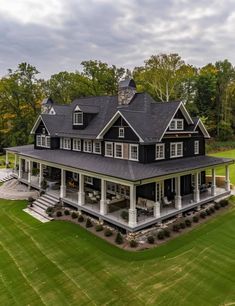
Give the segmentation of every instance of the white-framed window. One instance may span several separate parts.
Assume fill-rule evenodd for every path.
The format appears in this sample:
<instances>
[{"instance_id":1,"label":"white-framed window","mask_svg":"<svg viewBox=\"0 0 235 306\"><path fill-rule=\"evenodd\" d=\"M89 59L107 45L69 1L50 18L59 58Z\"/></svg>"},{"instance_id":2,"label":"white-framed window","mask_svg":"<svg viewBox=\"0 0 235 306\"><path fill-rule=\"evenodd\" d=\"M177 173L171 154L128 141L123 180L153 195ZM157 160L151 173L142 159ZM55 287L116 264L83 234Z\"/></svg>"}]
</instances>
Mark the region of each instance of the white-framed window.
<instances>
[{"instance_id":1,"label":"white-framed window","mask_svg":"<svg viewBox=\"0 0 235 306\"><path fill-rule=\"evenodd\" d=\"M108 157L113 157L113 143L111 142L105 142L105 156Z\"/></svg>"},{"instance_id":2,"label":"white-framed window","mask_svg":"<svg viewBox=\"0 0 235 306\"><path fill-rule=\"evenodd\" d=\"M139 159L139 154L138 150L139 148L137 144L130 144L129 153L129 159L131 160L138 161Z\"/></svg>"},{"instance_id":3,"label":"white-framed window","mask_svg":"<svg viewBox=\"0 0 235 306\"><path fill-rule=\"evenodd\" d=\"M162 181L157 183L156 184L156 201L161 202L161 201L164 196L164 181Z\"/></svg>"},{"instance_id":4,"label":"white-framed window","mask_svg":"<svg viewBox=\"0 0 235 306\"><path fill-rule=\"evenodd\" d=\"M115 158L123 158L123 144L121 143L115 143Z\"/></svg>"},{"instance_id":5,"label":"white-framed window","mask_svg":"<svg viewBox=\"0 0 235 306\"><path fill-rule=\"evenodd\" d=\"M182 157L183 155L183 142L177 142L175 143L171 143L170 146L170 156L171 158L178 157Z\"/></svg>"},{"instance_id":6,"label":"white-framed window","mask_svg":"<svg viewBox=\"0 0 235 306\"><path fill-rule=\"evenodd\" d=\"M184 120L182 119L172 119L172 120L169 127L170 130L183 130L184 128Z\"/></svg>"},{"instance_id":7,"label":"white-framed window","mask_svg":"<svg viewBox=\"0 0 235 306\"><path fill-rule=\"evenodd\" d=\"M46 147L49 148L50 148L51 144L51 140L50 137L46 136Z\"/></svg>"},{"instance_id":8,"label":"white-framed window","mask_svg":"<svg viewBox=\"0 0 235 306\"><path fill-rule=\"evenodd\" d=\"M83 113L81 112L74 112L73 117L73 124L76 125L83 125Z\"/></svg>"},{"instance_id":9,"label":"white-framed window","mask_svg":"<svg viewBox=\"0 0 235 306\"><path fill-rule=\"evenodd\" d=\"M36 145L40 147L50 148L51 144L51 141L50 136L42 135L37 135L36 138Z\"/></svg>"},{"instance_id":10,"label":"white-framed window","mask_svg":"<svg viewBox=\"0 0 235 306\"><path fill-rule=\"evenodd\" d=\"M84 181L86 184L93 185L93 177L87 176L85 176L84 179Z\"/></svg>"},{"instance_id":11,"label":"white-framed window","mask_svg":"<svg viewBox=\"0 0 235 306\"><path fill-rule=\"evenodd\" d=\"M79 174L78 173L74 173L74 171L72 175L74 180L77 181L79 180Z\"/></svg>"},{"instance_id":12,"label":"white-framed window","mask_svg":"<svg viewBox=\"0 0 235 306\"><path fill-rule=\"evenodd\" d=\"M125 136L125 131L123 127L120 127L119 130L119 138L124 138Z\"/></svg>"},{"instance_id":13,"label":"white-framed window","mask_svg":"<svg viewBox=\"0 0 235 306\"><path fill-rule=\"evenodd\" d=\"M156 160L160 160L165 158L165 144L156 144Z\"/></svg>"},{"instance_id":14,"label":"white-framed window","mask_svg":"<svg viewBox=\"0 0 235 306\"><path fill-rule=\"evenodd\" d=\"M44 128L42 128L42 134L45 134L46 133L46 129Z\"/></svg>"},{"instance_id":15,"label":"white-framed window","mask_svg":"<svg viewBox=\"0 0 235 306\"><path fill-rule=\"evenodd\" d=\"M81 151L81 140L79 139L73 139L73 150L76 151Z\"/></svg>"},{"instance_id":16,"label":"white-framed window","mask_svg":"<svg viewBox=\"0 0 235 306\"><path fill-rule=\"evenodd\" d=\"M71 148L71 139L69 138L60 138L60 147L61 149L70 150Z\"/></svg>"},{"instance_id":17,"label":"white-framed window","mask_svg":"<svg viewBox=\"0 0 235 306\"><path fill-rule=\"evenodd\" d=\"M101 143L102 142L96 141L94 142L93 143L93 153L100 154L101 154Z\"/></svg>"},{"instance_id":18,"label":"white-framed window","mask_svg":"<svg viewBox=\"0 0 235 306\"><path fill-rule=\"evenodd\" d=\"M198 141L194 141L194 154L199 154L199 141L197 140Z\"/></svg>"},{"instance_id":19,"label":"white-framed window","mask_svg":"<svg viewBox=\"0 0 235 306\"><path fill-rule=\"evenodd\" d=\"M92 151L92 141L90 140L84 140L84 146L83 151L86 152L91 153Z\"/></svg>"},{"instance_id":20,"label":"white-framed window","mask_svg":"<svg viewBox=\"0 0 235 306\"><path fill-rule=\"evenodd\" d=\"M36 144L37 146L41 146L41 135L36 135Z\"/></svg>"}]
</instances>

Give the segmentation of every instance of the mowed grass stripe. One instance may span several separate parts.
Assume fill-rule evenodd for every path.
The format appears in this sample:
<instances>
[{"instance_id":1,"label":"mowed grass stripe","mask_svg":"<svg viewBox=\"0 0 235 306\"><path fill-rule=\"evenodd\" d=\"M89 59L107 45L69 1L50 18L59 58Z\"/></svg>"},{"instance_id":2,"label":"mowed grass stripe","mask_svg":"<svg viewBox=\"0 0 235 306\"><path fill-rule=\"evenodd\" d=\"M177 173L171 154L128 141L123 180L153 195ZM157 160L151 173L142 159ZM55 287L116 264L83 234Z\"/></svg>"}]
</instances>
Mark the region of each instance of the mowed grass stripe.
<instances>
[{"instance_id":1,"label":"mowed grass stripe","mask_svg":"<svg viewBox=\"0 0 235 306\"><path fill-rule=\"evenodd\" d=\"M12 255L31 283L38 291L46 305L185 305L221 305L235 301L234 291L235 273L234 255L235 249L234 241L235 233L234 221L235 217L234 208L192 231L179 237L165 245L149 251L131 253L121 250L94 236L78 226L70 223L56 222L42 224L22 212L25 202L0 201L0 221L1 241L10 253L3 252L5 260L0 260L0 271L4 270L5 285L15 277L15 288L11 285L13 296L17 296L19 292L24 291L28 294L20 293L21 299L18 305L39 305L43 304L27 283L23 281L16 265L10 261ZM9 300L14 304L13 298L3 284L0 290L0 305ZM32 302L28 304L28 297L32 297Z\"/></svg>"}]
</instances>

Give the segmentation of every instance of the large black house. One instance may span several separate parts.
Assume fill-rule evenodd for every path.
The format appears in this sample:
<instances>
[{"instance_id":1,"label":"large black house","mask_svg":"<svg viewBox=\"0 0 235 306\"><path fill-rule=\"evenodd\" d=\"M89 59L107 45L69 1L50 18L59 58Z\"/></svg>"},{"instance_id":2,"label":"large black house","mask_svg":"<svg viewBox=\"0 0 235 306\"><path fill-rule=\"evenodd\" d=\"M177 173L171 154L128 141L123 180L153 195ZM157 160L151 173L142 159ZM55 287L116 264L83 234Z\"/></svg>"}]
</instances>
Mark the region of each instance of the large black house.
<instances>
[{"instance_id":1,"label":"large black house","mask_svg":"<svg viewBox=\"0 0 235 306\"><path fill-rule=\"evenodd\" d=\"M45 99L42 104L42 113L38 118L31 132L34 136L34 145L11 148L5 150L16 154L17 174L19 180L34 188L41 189L46 182L46 192L60 199L65 203L85 212L130 231L135 231L199 206L220 197L230 194L229 165L234 161L227 159L205 156L205 140L210 137L200 118L191 118L183 103L179 101L160 103L155 101L146 93L137 93L135 83L132 79L120 82L117 96L106 96L75 99L70 105L57 105L50 99ZM215 168L225 166L226 176L223 188L216 186Z\"/></svg>"}]
</instances>

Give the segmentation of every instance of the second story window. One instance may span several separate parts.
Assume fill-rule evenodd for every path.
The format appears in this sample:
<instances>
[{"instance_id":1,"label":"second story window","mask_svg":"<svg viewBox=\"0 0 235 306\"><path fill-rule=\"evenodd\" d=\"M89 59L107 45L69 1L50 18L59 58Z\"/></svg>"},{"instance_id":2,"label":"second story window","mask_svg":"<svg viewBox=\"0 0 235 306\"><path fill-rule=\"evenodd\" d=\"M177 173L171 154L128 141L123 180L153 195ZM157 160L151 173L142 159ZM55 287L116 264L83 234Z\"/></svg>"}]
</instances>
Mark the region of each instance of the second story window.
<instances>
[{"instance_id":1,"label":"second story window","mask_svg":"<svg viewBox=\"0 0 235 306\"><path fill-rule=\"evenodd\" d=\"M71 148L71 139L69 138L61 138L60 141L60 147L61 149L70 150Z\"/></svg>"},{"instance_id":2,"label":"second story window","mask_svg":"<svg viewBox=\"0 0 235 306\"><path fill-rule=\"evenodd\" d=\"M83 151L86 152L91 153L92 151L92 141L90 140L84 140L84 146Z\"/></svg>"},{"instance_id":3,"label":"second story window","mask_svg":"<svg viewBox=\"0 0 235 306\"><path fill-rule=\"evenodd\" d=\"M93 144L93 153L100 154L101 154L101 142L95 141Z\"/></svg>"},{"instance_id":4,"label":"second story window","mask_svg":"<svg viewBox=\"0 0 235 306\"><path fill-rule=\"evenodd\" d=\"M125 133L124 128L119 128L119 138L124 138L125 137Z\"/></svg>"},{"instance_id":5,"label":"second story window","mask_svg":"<svg viewBox=\"0 0 235 306\"><path fill-rule=\"evenodd\" d=\"M156 160L160 160L165 158L165 144L156 144Z\"/></svg>"},{"instance_id":6,"label":"second story window","mask_svg":"<svg viewBox=\"0 0 235 306\"><path fill-rule=\"evenodd\" d=\"M51 144L51 141L50 136L41 135L37 135L36 138L36 146L41 147L50 148Z\"/></svg>"},{"instance_id":7,"label":"second story window","mask_svg":"<svg viewBox=\"0 0 235 306\"><path fill-rule=\"evenodd\" d=\"M115 158L123 158L123 144L117 143L115 143Z\"/></svg>"},{"instance_id":8,"label":"second story window","mask_svg":"<svg viewBox=\"0 0 235 306\"><path fill-rule=\"evenodd\" d=\"M76 125L83 125L83 113L81 112L74 112L73 117L73 124Z\"/></svg>"},{"instance_id":9,"label":"second story window","mask_svg":"<svg viewBox=\"0 0 235 306\"><path fill-rule=\"evenodd\" d=\"M172 119L172 120L169 127L170 130L183 130L184 128L184 120L182 119Z\"/></svg>"},{"instance_id":10,"label":"second story window","mask_svg":"<svg viewBox=\"0 0 235 306\"><path fill-rule=\"evenodd\" d=\"M111 142L105 142L105 156L109 157L113 157L113 143Z\"/></svg>"},{"instance_id":11,"label":"second story window","mask_svg":"<svg viewBox=\"0 0 235 306\"><path fill-rule=\"evenodd\" d=\"M73 150L76 151L81 151L81 140L79 139L73 139Z\"/></svg>"},{"instance_id":12,"label":"second story window","mask_svg":"<svg viewBox=\"0 0 235 306\"><path fill-rule=\"evenodd\" d=\"M130 144L129 157L130 160L138 161L139 157L138 154L139 156L138 152L139 154L138 149L138 145L134 144Z\"/></svg>"},{"instance_id":13,"label":"second story window","mask_svg":"<svg viewBox=\"0 0 235 306\"><path fill-rule=\"evenodd\" d=\"M171 143L170 146L170 156L171 158L178 157L182 157L183 155L183 144L182 142L179 142L175 143Z\"/></svg>"},{"instance_id":14,"label":"second story window","mask_svg":"<svg viewBox=\"0 0 235 306\"><path fill-rule=\"evenodd\" d=\"M194 154L199 154L199 141L194 141Z\"/></svg>"}]
</instances>

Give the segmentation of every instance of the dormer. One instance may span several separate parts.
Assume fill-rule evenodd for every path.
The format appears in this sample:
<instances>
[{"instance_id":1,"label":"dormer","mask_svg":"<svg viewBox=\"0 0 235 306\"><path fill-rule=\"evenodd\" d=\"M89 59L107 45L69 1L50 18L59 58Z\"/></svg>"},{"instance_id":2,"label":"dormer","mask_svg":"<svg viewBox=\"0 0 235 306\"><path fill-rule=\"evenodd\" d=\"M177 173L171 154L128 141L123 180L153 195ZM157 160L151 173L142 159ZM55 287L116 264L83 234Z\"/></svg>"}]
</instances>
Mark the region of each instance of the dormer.
<instances>
[{"instance_id":1,"label":"dormer","mask_svg":"<svg viewBox=\"0 0 235 306\"><path fill-rule=\"evenodd\" d=\"M84 121L83 119L84 115L80 108L78 107L80 106L76 106L75 110L74 108L73 117L73 126L78 126L83 127Z\"/></svg>"},{"instance_id":2,"label":"dormer","mask_svg":"<svg viewBox=\"0 0 235 306\"><path fill-rule=\"evenodd\" d=\"M72 124L74 129L84 129L88 126L90 122L98 112L99 112L97 107L84 105L76 105L76 107L74 109L72 117Z\"/></svg>"}]
</instances>

